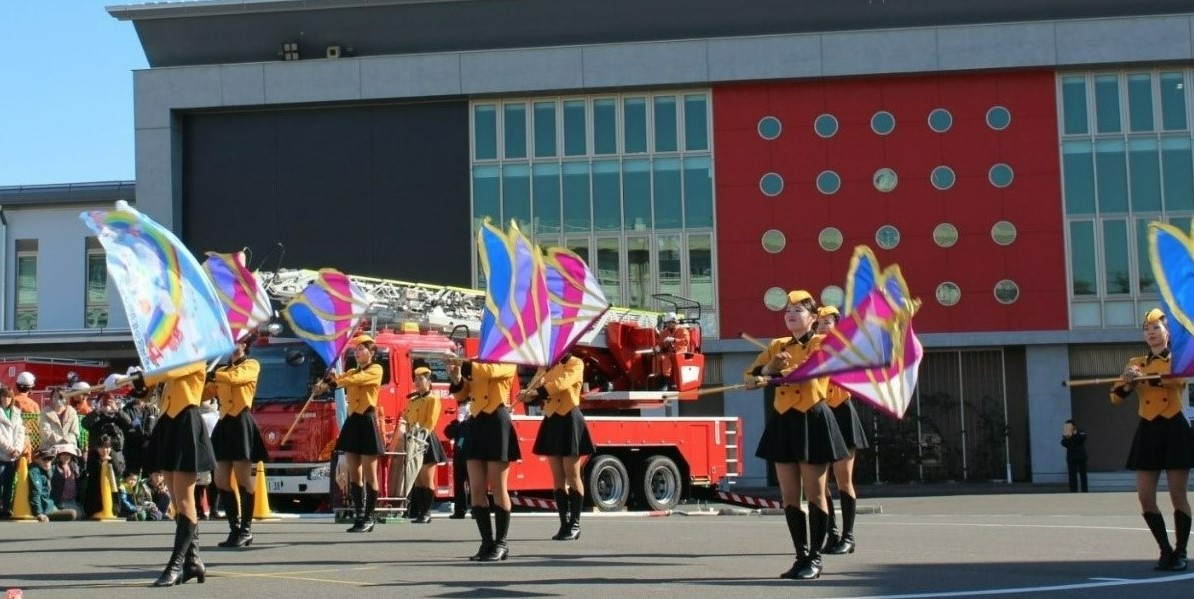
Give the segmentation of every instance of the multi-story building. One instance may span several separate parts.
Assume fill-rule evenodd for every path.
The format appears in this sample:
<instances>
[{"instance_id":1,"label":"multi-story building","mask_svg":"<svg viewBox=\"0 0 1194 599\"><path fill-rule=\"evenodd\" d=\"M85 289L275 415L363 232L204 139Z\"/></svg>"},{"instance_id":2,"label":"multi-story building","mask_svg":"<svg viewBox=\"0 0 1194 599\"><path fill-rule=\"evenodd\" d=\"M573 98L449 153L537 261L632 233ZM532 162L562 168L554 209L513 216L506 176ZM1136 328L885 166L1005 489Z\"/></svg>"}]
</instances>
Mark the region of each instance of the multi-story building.
<instances>
[{"instance_id":1,"label":"multi-story building","mask_svg":"<svg viewBox=\"0 0 1194 599\"><path fill-rule=\"evenodd\" d=\"M622 304L660 308L651 295L671 292L701 301L713 382L735 382L757 350L738 335L780 335L783 291L806 287L826 303L840 302L851 248L869 244L883 263L899 263L923 305L916 322L928 351L915 404L901 423L877 417L878 449L859 470L863 480L1062 480L1066 468L1058 431L1072 414L1089 433L1093 470L1120 470L1135 419L1132 407L1109 407L1105 387L1062 388L1066 378L1117 374L1127 356L1142 351L1140 316L1158 301L1144 248L1147 223L1156 219L1188 225L1194 213L1193 100L1194 12L1180 0L832 2L806 0L605 2L394 0L220 0L111 7L109 13L136 26L151 67L135 74L137 206L171 226L197 252L287 244L284 266L333 267L362 274L461 285L478 282L473 233L480 220L516 221L541 244L563 244L587 257L611 298ZM764 481L763 463L750 457L763 424L764 402L756 393L730 392L680 407L680 412L742 415L747 483Z\"/></svg>"}]
</instances>

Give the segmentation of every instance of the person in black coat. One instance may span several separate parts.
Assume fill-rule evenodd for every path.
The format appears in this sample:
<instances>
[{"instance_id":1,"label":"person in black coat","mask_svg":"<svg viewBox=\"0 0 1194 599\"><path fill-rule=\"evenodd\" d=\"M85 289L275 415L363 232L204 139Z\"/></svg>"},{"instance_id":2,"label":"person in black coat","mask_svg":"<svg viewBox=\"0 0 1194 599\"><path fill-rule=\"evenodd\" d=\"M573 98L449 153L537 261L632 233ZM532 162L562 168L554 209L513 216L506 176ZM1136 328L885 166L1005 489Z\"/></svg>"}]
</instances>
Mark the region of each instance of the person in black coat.
<instances>
[{"instance_id":1,"label":"person in black coat","mask_svg":"<svg viewBox=\"0 0 1194 599\"><path fill-rule=\"evenodd\" d=\"M1063 427L1061 443L1066 449L1066 458L1068 470L1069 486L1070 492L1088 492L1088 480L1087 465L1088 457L1085 445L1087 436L1085 432L1077 428L1072 419L1066 421Z\"/></svg>"},{"instance_id":2,"label":"person in black coat","mask_svg":"<svg viewBox=\"0 0 1194 599\"><path fill-rule=\"evenodd\" d=\"M116 398L111 393L106 393L102 396L100 405L84 417L82 424L88 432L88 454L84 476L83 517L90 517L102 511L102 497L100 491L100 482L102 474L102 464L105 459L110 462L116 480L120 480L124 474L126 463L123 452L125 440L132 429L132 422L127 414L119 409Z\"/></svg>"},{"instance_id":3,"label":"person in black coat","mask_svg":"<svg viewBox=\"0 0 1194 599\"><path fill-rule=\"evenodd\" d=\"M469 413L469 402L462 402L457 408L457 417L445 427L445 435L453 440L453 481L454 493L453 498L454 510L450 518L455 519L463 519L467 517L468 501L466 486L468 473L467 466L467 456L465 452L466 438L471 420Z\"/></svg>"},{"instance_id":4,"label":"person in black coat","mask_svg":"<svg viewBox=\"0 0 1194 599\"><path fill-rule=\"evenodd\" d=\"M134 472L141 476L148 476L149 472L145 471L148 446L158 418L158 411L156 407L147 403L143 398L132 397L120 411L129 417L130 425L130 430L125 439L123 450L127 471Z\"/></svg>"}]
</instances>

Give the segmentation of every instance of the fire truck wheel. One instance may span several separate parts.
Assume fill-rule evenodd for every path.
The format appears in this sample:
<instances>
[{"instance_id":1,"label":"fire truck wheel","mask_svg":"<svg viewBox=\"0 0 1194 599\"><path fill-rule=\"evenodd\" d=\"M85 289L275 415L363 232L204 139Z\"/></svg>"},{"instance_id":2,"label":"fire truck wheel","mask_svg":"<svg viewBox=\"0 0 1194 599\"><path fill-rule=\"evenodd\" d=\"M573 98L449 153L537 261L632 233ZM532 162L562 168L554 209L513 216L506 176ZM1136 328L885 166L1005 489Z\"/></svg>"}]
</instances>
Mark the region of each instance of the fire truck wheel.
<instances>
[{"instance_id":1,"label":"fire truck wheel","mask_svg":"<svg viewBox=\"0 0 1194 599\"><path fill-rule=\"evenodd\" d=\"M674 461L666 456L656 455L647 460L643 473L643 496L649 509L654 510L671 510L679 504L683 488L680 470Z\"/></svg>"},{"instance_id":2,"label":"fire truck wheel","mask_svg":"<svg viewBox=\"0 0 1194 599\"><path fill-rule=\"evenodd\" d=\"M628 472L622 461L613 455L601 454L593 458L589 463L587 482L587 490L591 501L598 510L605 512L623 510L628 500L631 486Z\"/></svg>"}]
</instances>

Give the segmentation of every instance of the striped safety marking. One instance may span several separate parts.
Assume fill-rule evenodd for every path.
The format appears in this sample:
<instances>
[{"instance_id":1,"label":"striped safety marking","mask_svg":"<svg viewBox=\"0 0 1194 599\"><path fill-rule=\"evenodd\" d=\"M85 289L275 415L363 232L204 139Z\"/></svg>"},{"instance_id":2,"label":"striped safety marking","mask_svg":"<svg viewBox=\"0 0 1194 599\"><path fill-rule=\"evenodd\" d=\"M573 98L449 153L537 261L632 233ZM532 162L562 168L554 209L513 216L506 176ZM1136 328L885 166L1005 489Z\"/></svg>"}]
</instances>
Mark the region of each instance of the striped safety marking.
<instances>
[{"instance_id":1,"label":"striped safety marking","mask_svg":"<svg viewBox=\"0 0 1194 599\"><path fill-rule=\"evenodd\" d=\"M763 498L753 497L722 491L717 491L716 494L719 499L728 503L732 503L736 504L762 508L782 508L782 503L778 501Z\"/></svg>"}]
</instances>

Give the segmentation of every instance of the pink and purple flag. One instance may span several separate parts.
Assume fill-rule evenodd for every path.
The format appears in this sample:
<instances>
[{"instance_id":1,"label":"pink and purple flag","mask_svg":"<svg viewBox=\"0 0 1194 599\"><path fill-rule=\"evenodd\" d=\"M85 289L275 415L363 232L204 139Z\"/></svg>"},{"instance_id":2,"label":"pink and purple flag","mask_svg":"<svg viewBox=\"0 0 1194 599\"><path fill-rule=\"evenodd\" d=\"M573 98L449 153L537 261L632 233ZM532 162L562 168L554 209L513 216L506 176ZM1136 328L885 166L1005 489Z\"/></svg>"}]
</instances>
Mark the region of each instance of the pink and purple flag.
<instances>
[{"instance_id":1,"label":"pink and purple flag","mask_svg":"<svg viewBox=\"0 0 1194 599\"><path fill-rule=\"evenodd\" d=\"M269 321L273 314L268 293L254 275L246 268L244 251L228 254L208 252L203 267L211 281L223 306L235 338L239 339L255 330L261 325Z\"/></svg>"},{"instance_id":2,"label":"pink and purple flag","mask_svg":"<svg viewBox=\"0 0 1194 599\"><path fill-rule=\"evenodd\" d=\"M345 275L334 269L321 269L317 278L310 283L282 309L282 314L296 334L307 343L324 361L329 368L335 367L341 353L356 330L361 318L373 304L368 295Z\"/></svg>"},{"instance_id":3,"label":"pink and purple flag","mask_svg":"<svg viewBox=\"0 0 1194 599\"><path fill-rule=\"evenodd\" d=\"M552 328L550 302L545 264L541 253L512 222L509 233L504 233L486 220L478 233L478 250L487 289L486 303L481 322L478 360L538 366L551 364Z\"/></svg>"},{"instance_id":4,"label":"pink and purple flag","mask_svg":"<svg viewBox=\"0 0 1194 599\"><path fill-rule=\"evenodd\" d=\"M552 324L550 360L554 362L571 349L576 342L610 307L597 279L582 258L566 248L550 247L545 250L544 258Z\"/></svg>"}]
</instances>

